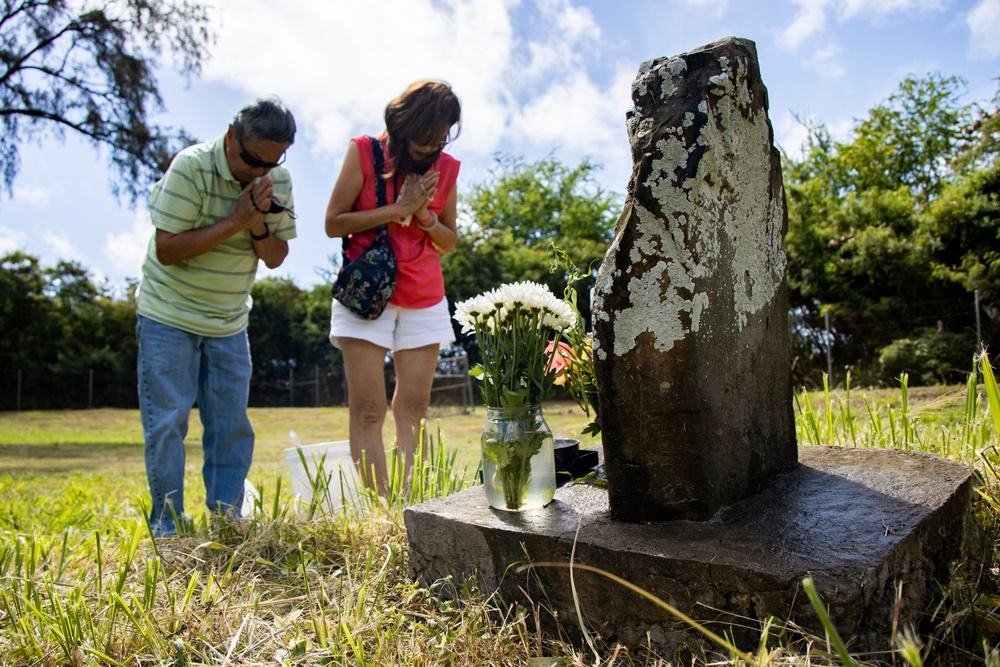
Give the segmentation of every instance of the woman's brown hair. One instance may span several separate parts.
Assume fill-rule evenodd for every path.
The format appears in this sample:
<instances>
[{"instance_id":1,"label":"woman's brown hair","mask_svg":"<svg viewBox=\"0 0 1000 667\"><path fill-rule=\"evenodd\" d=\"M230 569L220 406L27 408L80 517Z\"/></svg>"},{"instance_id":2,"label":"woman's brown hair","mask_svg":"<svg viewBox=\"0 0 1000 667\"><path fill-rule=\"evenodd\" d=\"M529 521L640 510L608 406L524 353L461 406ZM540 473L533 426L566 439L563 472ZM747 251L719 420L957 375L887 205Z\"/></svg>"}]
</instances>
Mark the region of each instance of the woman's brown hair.
<instances>
[{"instance_id":1,"label":"woman's brown hair","mask_svg":"<svg viewBox=\"0 0 1000 667\"><path fill-rule=\"evenodd\" d=\"M407 139L419 145L430 145L440 140L443 132L448 131L447 142L456 139L461 129L461 103L448 84L438 81L417 81L409 86L404 92L387 105L384 116L388 139L388 152L394 167L392 173L386 175L399 179L419 169L408 152ZM432 161L440 154L440 150L432 156ZM454 134L449 133L454 126Z\"/></svg>"}]
</instances>

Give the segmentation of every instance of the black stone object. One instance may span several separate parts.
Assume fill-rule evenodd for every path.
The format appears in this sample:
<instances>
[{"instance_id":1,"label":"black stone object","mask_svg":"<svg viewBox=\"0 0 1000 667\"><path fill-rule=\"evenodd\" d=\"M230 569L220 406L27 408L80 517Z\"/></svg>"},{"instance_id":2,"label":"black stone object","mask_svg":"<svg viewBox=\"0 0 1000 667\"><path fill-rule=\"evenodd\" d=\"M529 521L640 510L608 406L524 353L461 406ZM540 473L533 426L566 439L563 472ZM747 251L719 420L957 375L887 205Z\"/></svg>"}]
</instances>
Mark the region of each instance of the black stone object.
<instances>
[{"instance_id":1,"label":"black stone object","mask_svg":"<svg viewBox=\"0 0 1000 667\"><path fill-rule=\"evenodd\" d=\"M599 466L599 452L594 449L580 449L578 439L554 439L554 447L557 488L593 472Z\"/></svg>"}]
</instances>

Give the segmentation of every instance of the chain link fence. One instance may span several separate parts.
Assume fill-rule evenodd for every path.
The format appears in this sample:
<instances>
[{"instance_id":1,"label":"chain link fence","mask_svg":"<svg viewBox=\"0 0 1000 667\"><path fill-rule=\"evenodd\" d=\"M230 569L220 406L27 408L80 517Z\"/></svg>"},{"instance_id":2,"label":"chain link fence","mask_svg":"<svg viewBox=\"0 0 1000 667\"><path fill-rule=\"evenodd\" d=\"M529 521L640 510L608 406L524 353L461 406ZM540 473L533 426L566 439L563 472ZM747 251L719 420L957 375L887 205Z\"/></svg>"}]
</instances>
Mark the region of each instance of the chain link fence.
<instances>
[{"instance_id":1,"label":"chain link fence","mask_svg":"<svg viewBox=\"0 0 1000 667\"><path fill-rule=\"evenodd\" d=\"M54 373L43 370L25 368L0 371L0 411L112 408L138 409L136 371L119 372L89 369L81 372ZM299 369L291 368L280 374L255 371L251 380L249 406L254 407L316 407L347 406L349 398L343 365ZM478 399L469 375L468 356L461 355L439 359L432 389L431 404L437 406L455 406L463 410L471 409ZM387 362L385 369L387 400L392 396L396 380L391 362Z\"/></svg>"}]
</instances>

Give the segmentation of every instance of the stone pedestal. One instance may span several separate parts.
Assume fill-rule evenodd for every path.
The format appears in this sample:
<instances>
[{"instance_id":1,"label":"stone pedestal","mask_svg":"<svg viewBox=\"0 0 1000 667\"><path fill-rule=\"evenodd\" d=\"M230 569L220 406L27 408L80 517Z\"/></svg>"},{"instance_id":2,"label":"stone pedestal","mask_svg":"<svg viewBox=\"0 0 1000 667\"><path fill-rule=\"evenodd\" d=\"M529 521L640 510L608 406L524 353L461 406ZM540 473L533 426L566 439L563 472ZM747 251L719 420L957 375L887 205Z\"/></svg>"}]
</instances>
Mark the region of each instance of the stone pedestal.
<instances>
[{"instance_id":1,"label":"stone pedestal","mask_svg":"<svg viewBox=\"0 0 1000 667\"><path fill-rule=\"evenodd\" d=\"M756 622L771 615L823 633L800 585L803 578L811 575L842 636L853 637L852 649L863 651L888 649L897 606L899 628L916 622L924 607L927 591L937 582L948 585L961 565L975 570L983 545L970 511L974 483L967 466L933 456L909 452L802 447L799 454L801 466L776 478L766 490L724 509L709 521L678 520L645 524L611 521L606 490L584 485L562 487L549 507L519 514L490 509L479 487L406 509L405 518L410 544L410 575L427 585L449 575L457 581L476 580L484 592L498 590L504 601L541 604L543 622L556 612L565 632L578 627L568 569L546 567L518 573L517 566L535 561L568 564L577 528L576 562L604 569L648 591L697 620L724 623L715 630L732 633L745 650L755 647L759 631ZM604 577L579 570L573 574L587 628L636 649L650 642L661 655L707 647L702 636L647 600Z\"/></svg>"}]
</instances>

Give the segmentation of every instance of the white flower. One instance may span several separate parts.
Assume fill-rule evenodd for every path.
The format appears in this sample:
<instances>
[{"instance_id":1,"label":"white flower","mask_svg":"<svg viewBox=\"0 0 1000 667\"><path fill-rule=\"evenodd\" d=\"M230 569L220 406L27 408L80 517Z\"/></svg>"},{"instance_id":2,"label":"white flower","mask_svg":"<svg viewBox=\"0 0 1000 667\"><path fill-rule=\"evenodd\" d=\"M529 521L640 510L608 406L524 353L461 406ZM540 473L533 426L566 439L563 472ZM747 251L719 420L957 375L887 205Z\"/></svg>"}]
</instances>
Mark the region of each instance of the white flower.
<instances>
[{"instance_id":1,"label":"white flower","mask_svg":"<svg viewBox=\"0 0 1000 667\"><path fill-rule=\"evenodd\" d=\"M534 378L539 372L548 377L550 372L544 358L540 357L553 331L559 334L572 328L577 321L573 308L563 300L556 298L547 286L528 281L505 284L456 305L455 320L461 324L463 333L475 332L483 358L480 376L483 381L484 399L487 405L498 407L513 394L523 395L520 399L532 404L540 401L544 396L546 383L551 384L551 378Z\"/></svg>"},{"instance_id":2,"label":"white flower","mask_svg":"<svg viewBox=\"0 0 1000 667\"><path fill-rule=\"evenodd\" d=\"M458 323L462 325L462 333L468 333L473 332L478 318L478 314L474 308L474 299L470 299L462 302L456 305L456 311L453 317Z\"/></svg>"},{"instance_id":3,"label":"white flower","mask_svg":"<svg viewBox=\"0 0 1000 667\"><path fill-rule=\"evenodd\" d=\"M572 309L563 300L555 300L555 303L549 304L544 311L543 324L546 326L558 331L565 331L576 325L576 316Z\"/></svg>"},{"instance_id":4,"label":"white flower","mask_svg":"<svg viewBox=\"0 0 1000 667\"><path fill-rule=\"evenodd\" d=\"M534 311L542 310L556 298L547 287L533 282L526 281L502 286L506 302L515 305L520 305L529 310Z\"/></svg>"},{"instance_id":5,"label":"white flower","mask_svg":"<svg viewBox=\"0 0 1000 667\"><path fill-rule=\"evenodd\" d=\"M457 304L454 319L463 326L462 333L469 333L475 331L477 325L481 324L490 318L490 315L498 309L496 303L485 294L482 294Z\"/></svg>"}]
</instances>

